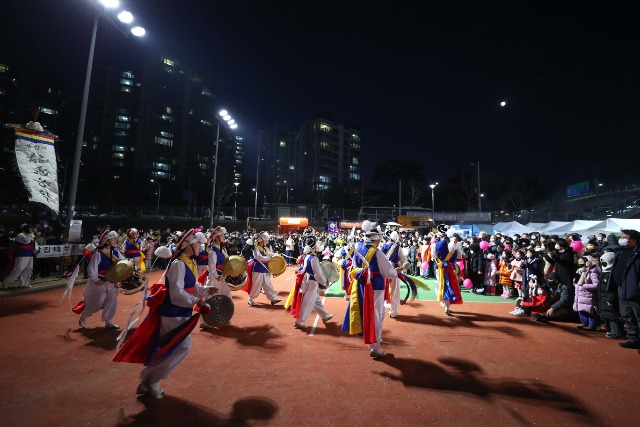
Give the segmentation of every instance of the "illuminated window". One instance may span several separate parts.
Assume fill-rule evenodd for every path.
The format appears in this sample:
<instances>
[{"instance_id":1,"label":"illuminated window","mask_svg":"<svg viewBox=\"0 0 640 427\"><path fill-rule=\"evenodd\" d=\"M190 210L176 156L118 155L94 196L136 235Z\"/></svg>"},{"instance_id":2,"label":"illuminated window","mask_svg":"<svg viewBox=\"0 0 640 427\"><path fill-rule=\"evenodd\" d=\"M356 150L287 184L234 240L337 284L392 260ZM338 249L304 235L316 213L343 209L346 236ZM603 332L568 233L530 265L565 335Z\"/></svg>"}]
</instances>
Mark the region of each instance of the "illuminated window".
<instances>
[{"instance_id":1,"label":"illuminated window","mask_svg":"<svg viewBox=\"0 0 640 427\"><path fill-rule=\"evenodd\" d=\"M134 74L130 71L124 71L121 75L121 77L126 78L132 79L134 78Z\"/></svg>"},{"instance_id":2,"label":"illuminated window","mask_svg":"<svg viewBox=\"0 0 640 427\"><path fill-rule=\"evenodd\" d=\"M159 137L155 137L155 143L158 144L167 146L172 147L172 140L167 138Z\"/></svg>"},{"instance_id":3,"label":"illuminated window","mask_svg":"<svg viewBox=\"0 0 640 427\"><path fill-rule=\"evenodd\" d=\"M318 179L319 182L326 183L330 183L331 181L330 177L324 176L319 176Z\"/></svg>"},{"instance_id":4,"label":"illuminated window","mask_svg":"<svg viewBox=\"0 0 640 427\"><path fill-rule=\"evenodd\" d=\"M360 149L360 145L356 143L351 143L350 147L353 149L357 149L356 150Z\"/></svg>"},{"instance_id":5,"label":"illuminated window","mask_svg":"<svg viewBox=\"0 0 640 427\"><path fill-rule=\"evenodd\" d=\"M111 156L115 159L124 159L125 156L124 153L113 153L113 156Z\"/></svg>"},{"instance_id":6,"label":"illuminated window","mask_svg":"<svg viewBox=\"0 0 640 427\"><path fill-rule=\"evenodd\" d=\"M328 190L329 188L329 186L325 184L318 184L317 187L318 190Z\"/></svg>"},{"instance_id":7,"label":"illuminated window","mask_svg":"<svg viewBox=\"0 0 640 427\"><path fill-rule=\"evenodd\" d=\"M171 166L168 164L167 163L153 162L153 168L159 170L169 171L171 170Z\"/></svg>"},{"instance_id":8,"label":"illuminated window","mask_svg":"<svg viewBox=\"0 0 640 427\"><path fill-rule=\"evenodd\" d=\"M171 115L163 114L159 117L164 121L173 122L173 117Z\"/></svg>"},{"instance_id":9,"label":"illuminated window","mask_svg":"<svg viewBox=\"0 0 640 427\"><path fill-rule=\"evenodd\" d=\"M133 81L129 79L121 79L120 82L122 85L131 86L133 85Z\"/></svg>"},{"instance_id":10,"label":"illuminated window","mask_svg":"<svg viewBox=\"0 0 640 427\"><path fill-rule=\"evenodd\" d=\"M9 68L8 66L4 64L0 64L0 73L4 73L8 72Z\"/></svg>"},{"instance_id":11,"label":"illuminated window","mask_svg":"<svg viewBox=\"0 0 640 427\"><path fill-rule=\"evenodd\" d=\"M125 130L120 130L115 132L114 131L114 136L121 137L126 137L130 134Z\"/></svg>"},{"instance_id":12,"label":"illuminated window","mask_svg":"<svg viewBox=\"0 0 640 427\"><path fill-rule=\"evenodd\" d=\"M295 170L295 165L289 165L289 170Z\"/></svg>"},{"instance_id":13,"label":"illuminated window","mask_svg":"<svg viewBox=\"0 0 640 427\"><path fill-rule=\"evenodd\" d=\"M116 115L116 120L122 122L128 122L130 121L130 117L125 115Z\"/></svg>"},{"instance_id":14,"label":"illuminated window","mask_svg":"<svg viewBox=\"0 0 640 427\"><path fill-rule=\"evenodd\" d=\"M115 176L114 174L113 179L116 180L120 179L120 176L116 175Z\"/></svg>"},{"instance_id":15,"label":"illuminated window","mask_svg":"<svg viewBox=\"0 0 640 427\"><path fill-rule=\"evenodd\" d=\"M353 136L352 137L353 141L355 141L359 142L360 140L360 135L355 133L351 135Z\"/></svg>"},{"instance_id":16,"label":"illuminated window","mask_svg":"<svg viewBox=\"0 0 640 427\"><path fill-rule=\"evenodd\" d=\"M349 170L353 172L357 172L358 171L358 167L354 165L350 165L349 168Z\"/></svg>"},{"instance_id":17,"label":"illuminated window","mask_svg":"<svg viewBox=\"0 0 640 427\"><path fill-rule=\"evenodd\" d=\"M129 93L133 90L130 87L126 86L121 86L121 92Z\"/></svg>"},{"instance_id":18,"label":"illuminated window","mask_svg":"<svg viewBox=\"0 0 640 427\"><path fill-rule=\"evenodd\" d=\"M127 151L127 147L125 146L118 145L114 145L113 147L112 145L112 151L117 152L123 152Z\"/></svg>"},{"instance_id":19,"label":"illuminated window","mask_svg":"<svg viewBox=\"0 0 640 427\"><path fill-rule=\"evenodd\" d=\"M114 126L118 129L130 129L130 125L131 126L129 123L115 122Z\"/></svg>"},{"instance_id":20,"label":"illuminated window","mask_svg":"<svg viewBox=\"0 0 640 427\"><path fill-rule=\"evenodd\" d=\"M52 89L50 88L48 88L48 93L51 94L52 93Z\"/></svg>"},{"instance_id":21,"label":"illuminated window","mask_svg":"<svg viewBox=\"0 0 640 427\"><path fill-rule=\"evenodd\" d=\"M279 146L285 148L286 146L286 141L282 140L280 141L279 142Z\"/></svg>"},{"instance_id":22,"label":"illuminated window","mask_svg":"<svg viewBox=\"0 0 640 427\"><path fill-rule=\"evenodd\" d=\"M168 106L165 107L165 112L168 114L172 114L173 110L172 112L172 107Z\"/></svg>"},{"instance_id":23,"label":"illuminated window","mask_svg":"<svg viewBox=\"0 0 640 427\"><path fill-rule=\"evenodd\" d=\"M330 143L326 141L322 141L321 143L320 141L320 147L324 149L329 149L331 148L331 144Z\"/></svg>"},{"instance_id":24,"label":"illuminated window","mask_svg":"<svg viewBox=\"0 0 640 427\"><path fill-rule=\"evenodd\" d=\"M43 113L51 115L58 115L58 112L55 110L49 108L43 107L41 107L40 110Z\"/></svg>"},{"instance_id":25,"label":"illuminated window","mask_svg":"<svg viewBox=\"0 0 640 427\"><path fill-rule=\"evenodd\" d=\"M321 122L319 125L319 127L320 131L331 132L332 128L329 124Z\"/></svg>"},{"instance_id":26,"label":"illuminated window","mask_svg":"<svg viewBox=\"0 0 640 427\"><path fill-rule=\"evenodd\" d=\"M199 165L199 169L203 170L207 170L208 169L208 165L204 163L200 163Z\"/></svg>"},{"instance_id":27,"label":"illuminated window","mask_svg":"<svg viewBox=\"0 0 640 427\"><path fill-rule=\"evenodd\" d=\"M163 137L172 138L173 136L173 134L168 132L162 131L161 130L160 135Z\"/></svg>"},{"instance_id":28,"label":"illuminated window","mask_svg":"<svg viewBox=\"0 0 640 427\"><path fill-rule=\"evenodd\" d=\"M356 180L360 180L360 175L357 173L351 173L350 176L351 179Z\"/></svg>"},{"instance_id":29,"label":"illuminated window","mask_svg":"<svg viewBox=\"0 0 640 427\"><path fill-rule=\"evenodd\" d=\"M177 65L177 61L173 60L169 58L163 57L162 59L163 63L171 67L175 67Z\"/></svg>"},{"instance_id":30,"label":"illuminated window","mask_svg":"<svg viewBox=\"0 0 640 427\"><path fill-rule=\"evenodd\" d=\"M352 163L355 164L359 164L359 159L357 158L353 158L353 159Z\"/></svg>"},{"instance_id":31,"label":"illuminated window","mask_svg":"<svg viewBox=\"0 0 640 427\"><path fill-rule=\"evenodd\" d=\"M152 171L152 174L150 174L154 177L168 179L172 179L173 181L173 178L170 173L159 171Z\"/></svg>"}]
</instances>

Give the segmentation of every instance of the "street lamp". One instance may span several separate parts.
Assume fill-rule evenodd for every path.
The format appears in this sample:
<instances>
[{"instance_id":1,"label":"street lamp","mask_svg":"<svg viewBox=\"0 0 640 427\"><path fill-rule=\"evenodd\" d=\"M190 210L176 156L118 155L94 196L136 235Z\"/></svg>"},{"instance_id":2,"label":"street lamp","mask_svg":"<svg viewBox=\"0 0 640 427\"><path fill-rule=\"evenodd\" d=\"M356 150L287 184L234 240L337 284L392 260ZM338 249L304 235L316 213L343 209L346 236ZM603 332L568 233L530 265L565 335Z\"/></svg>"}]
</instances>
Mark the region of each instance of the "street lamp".
<instances>
[{"instance_id":1,"label":"street lamp","mask_svg":"<svg viewBox=\"0 0 640 427\"><path fill-rule=\"evenodd\" d=\"M217 175L218 153L219 140L221 117L223 121L224 119L224 124L231 129L236 129L238 126L226 110L223 109L215 116L218 122L217 127L215 146L214 164L213 179L212 192L211 207L210 228L213 228L214 217L215 213L215 205L216 183Z\"/></svg>"},{"instance_id":2,"label":"street lamp","mask_svg":"<svg viewBox=\"0 0 640 427\"><path fill-rule=\"evenodd\" d=\"M434 201L434 189L438 184L437 182L434 184L430 184L429 187L431 188L432 196L432 215L434 218L432 218L435 224L435 218Z\"/></svg>"},{"instance_id":3,"label":"street lamp","mask_svg":"<svg viewBox=\"0 0 640 427\"><path fill-rule=\"evenodd\" d=\"M69 197L67 207L67 220L69 224L72 219L74 214L81 159L81 154L83 143L88 100L94 55L99 15L95 15L91 39L84 86L78 128L71 178L69 189ZM119 5L119 0L100 0L105 8L117 8ZM130 13L126 14L121 14L120 21L126 24L133 22L134 18ZM145 35L143 27L136 27L131 30L134 35L139 36Z\"/></svg>"},{"instance_id":4,"label":"street lamp","mask_svg":"<svg viewBox=\"0 0 640 427\"><path fill-rule=\"evenodd\" d=\"M239 183L238 182L234 182L235 190L234 210L234 217L237 221L237 195Z\"/></svg>"},{"instance_id":5,"label":"street lamp","mask_svg":"<svg viewBox=\"0 0 640 427\"><path fill-rule=\"evenodd\" d=\"M161 181L155 182L154 179L150 179L150 182L153 183L157 183L158 185L158 192L157 203L156 214L156 218L158 218L159 209L161 193Z\"/></svg>"},{"instance_id":6,"label":"street lamp","mask_svg":"<svg viewBox=\"0 0 640 427\"><path fill-rule=\"evenodd\" d=\"M252 188L252 190L255 194L254 212L254 217L258 218L257 217L257 199L258 195L257 190L256 188ZM257 184L257 181L256 182Z\"/></svg>"}]
</instances>

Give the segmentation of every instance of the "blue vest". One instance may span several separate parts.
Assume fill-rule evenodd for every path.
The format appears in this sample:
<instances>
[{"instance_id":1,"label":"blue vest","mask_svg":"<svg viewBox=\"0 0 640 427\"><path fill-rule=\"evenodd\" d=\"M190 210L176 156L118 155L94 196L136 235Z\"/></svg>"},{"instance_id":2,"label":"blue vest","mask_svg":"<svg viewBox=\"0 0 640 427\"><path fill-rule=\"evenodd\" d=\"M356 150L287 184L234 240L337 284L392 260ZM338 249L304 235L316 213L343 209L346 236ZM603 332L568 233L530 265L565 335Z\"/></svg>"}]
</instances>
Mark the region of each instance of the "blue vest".
<instances>
[{"instance_id":1,"label":"blue vest","mask_svg":"<svg viewBox=\"0 0 640 427\"><path fill-rule=\"evenodd\" d=\"M311 254L307 254L309 255L306 255L303 261L303 266L305 273L309 274L309 280L316 280L315 278L313 269L311 263L312 258L316 256L317 255Z\"/></svg>"},{"instance_id":2,"label":"blue vest","mask_svg":"<svg viewBox=\"0 0 640 427\"><path fill-rule=\"evenodd\" d=\"M384 244L381 248L382 252L386 254L390 262L396 267L398 266L399 258L399 250L400 248L397 244L394 251L392 254L388 254L388 252L391 248L393 246L393 242L389 242Z\"/></svg>"},{"instance_id":3,"label":"blue vest","mask_svg":"<svg viewBox=\"0 0 640 427\"><path fill-rule=\"evenodd\" d=\"M267 268L266 262L260 262L257 260L255 260L252 271L254 273L269 273L268 266ZM257 245L254 251L260 251ZM265 246L265 250L266 252L266 248Z\"/></svg>"},{"instance_id":4,"label":"blue vest","mask_svg":"<svg viewBox=\"0 0 640 427\"><path fill-rule=\"evenodd\" d=\"M125 242L125 248L124 246L125 251L124 255L125 257L130 259L135 258L137 258L141 256L141 252L139 248L141 244L141 239L136 239L135 242L137 246L128 239Z\"/></svg>"},{"instance_id":5,"label":"blue vest","mask_svg":"<svg viewBox=\"0 0 640 427\"><path fill-rule=\"evenodd\" d=\"M35 244L34 240L30 240L32 241L26 244L21 244L17 242L15 242L16 246L15 247L15 256L18 257L32 257L34 256Z\"/></svg>"},{"instance_id":6,"label":"blue vest","mask_svg":"<svg viewBox=\"0 0 640 427\"><path fill-rule=\"evenodd\" d=\"M225 260L225 256L223 252L215 246L211 246L211 252L215 253L216 255L216 270L219 275L223 274L222 273L222 264Z\"/></svg>"},{"instance_id":7,"label":"blue vest","mask_svg":"<svg viewBox=\"0 0 640 427\"><path fill-rule=\"evenodd\" d=\"M175 305L171 301L171 293L169 292L159 308L159 315L166 317L190 317L192 314L193 307L184 307ZM184 289L188 293L193 294L195 289L196 278L191 271L188 266L185 265ZM166 286L169 291L171 288L167 275L165 276ZM184 262L181 260L177 260L173 263Z\"/></svg>"},{"instance_id":8,"label":"blue vest","mask_svg":"<svg viewBox=\"0 0 640 427\"><path fill-rule=\"evenodd\" d=\"M384 279L380 272L379 268L376 254L375 253L370 262L369 266L371 274L371 282L374 290L384 290ZM363 244L356 250L361 254L364 259L368 251L373 245L365 245ZM356 267L361 268L363 267L363 263L361 258L357 256L353 256Z\"/></svg>"}]
</instances>

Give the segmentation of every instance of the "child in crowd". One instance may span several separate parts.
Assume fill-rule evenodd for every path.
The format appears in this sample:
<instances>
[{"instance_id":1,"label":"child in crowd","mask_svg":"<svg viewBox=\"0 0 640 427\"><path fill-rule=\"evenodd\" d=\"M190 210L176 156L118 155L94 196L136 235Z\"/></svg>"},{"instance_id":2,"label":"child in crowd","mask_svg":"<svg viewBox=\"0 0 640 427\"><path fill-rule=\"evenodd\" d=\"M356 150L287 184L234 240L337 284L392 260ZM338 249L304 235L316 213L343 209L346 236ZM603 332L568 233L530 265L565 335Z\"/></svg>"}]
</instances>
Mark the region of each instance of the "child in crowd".
<instances>
[{"instance_id":1,"label":"child in crowd","mask_svg":"<svg viewBox=\"0 0 640 427\"><path fill-rule=\"evenodd\" d=\"M530 296L525 300L518 299L516 302L516 307L510 314L520 317L530 315L534 320L538 320L541 313L545 313L551 306L550 288L545 284L538 286L537 281L530 280Z\"/></svg>"},{"instance_id":2,"label":"child in crowd","mask_svg":"<svg viewBox=\"0 0 640 427\"><path fill-rule=\"evenodd\" d=\"M522 259L524 255L523 251L517 250L515 253L515 259L512 260L510 264L511 266L511 273L510 277L512 281L513 279L515 289L517 289L519 299L520 298L524 298L525 294L522 285L522 275L523 271L522 264L523 263Z\"/></svg>"},{"instance_id":3,"label":"child in crowd","mask_svg":"<svg viewBox=\"0 0 640 427\"><path fill-rule=\"evenodd\" d=\"M489 295L496 295L497 288L496 284L497 268L495 259L495 255L492 253L487 254L487 261L485 265L484 288L484 292Z\"/></svg>"},{"instance_id":4,"label":"child in crowd","mask_svg":"<svg viewBox=\"0 0 640 427\"><path fill-rule=\"evenodd\" d=\"M500 261L499 274L499 283L502 287L503 291L501 297L505 299L510 298L511 294L511 289L513 285L513 282L510 277L511 276L510 261L509 255L507 251L503 251L501 255Z\"/></svg>"}]
</instances>

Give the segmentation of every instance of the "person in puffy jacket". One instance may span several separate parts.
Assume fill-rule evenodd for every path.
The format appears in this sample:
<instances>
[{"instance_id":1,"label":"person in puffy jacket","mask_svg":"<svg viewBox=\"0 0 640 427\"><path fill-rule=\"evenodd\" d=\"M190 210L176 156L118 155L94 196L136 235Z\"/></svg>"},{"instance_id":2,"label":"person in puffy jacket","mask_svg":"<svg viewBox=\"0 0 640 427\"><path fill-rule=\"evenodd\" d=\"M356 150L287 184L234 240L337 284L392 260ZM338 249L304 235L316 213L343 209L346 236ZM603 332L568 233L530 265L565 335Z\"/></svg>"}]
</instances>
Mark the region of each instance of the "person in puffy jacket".
<instances>
[{"instance_id":1,"label":"person in puffy jacket","mask_svg":"<svg viewBox=\"0 0 640 427\"><path fill-rule=\"evenodd\" d=\"M580 318L581 324L577 328L590 331L595 331L599 328L598 305L598 287L601 270L593 261L593 257L589 256L578 258L578 269L576 273L576 279L574 282L575 293L574 298L573 310L577 312Z\"/></svg>"},{"instance_id":2,"label":"person in puffy jacket","mask_svg":"<svg viewBox=\"0 0 640 427\"><path fill-rule=\"evenodd\" d=\"M620 316L617 289L612 283L610 279L611 271L616 254L612 251L604 253L600 258L602 272L599 279L598 294L598 312L601 320L604 324L606 332L606 337L615 339L621 336L624 331Z\"/></svg>"},{"instance_id":3,"label":"person in puffy jacket","mask_svg":"<svg viewBox=\"0 0 640 427\"><path fill-rule=\"evenodd\" d=\"M639 332L640 306L640 246L637 244L640 239L640 231L629 229L622 229L618 242L619 248L616 252L616 257L613 263L610 279L618 289L619 304L621 316L625 320L627 335L627 341L619 344L622 348L631 348L636 349L640 348Z\"/></svg>"}]
</instances>

